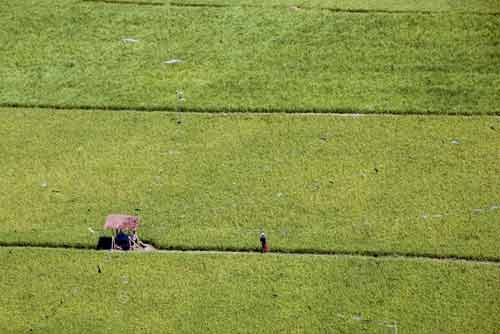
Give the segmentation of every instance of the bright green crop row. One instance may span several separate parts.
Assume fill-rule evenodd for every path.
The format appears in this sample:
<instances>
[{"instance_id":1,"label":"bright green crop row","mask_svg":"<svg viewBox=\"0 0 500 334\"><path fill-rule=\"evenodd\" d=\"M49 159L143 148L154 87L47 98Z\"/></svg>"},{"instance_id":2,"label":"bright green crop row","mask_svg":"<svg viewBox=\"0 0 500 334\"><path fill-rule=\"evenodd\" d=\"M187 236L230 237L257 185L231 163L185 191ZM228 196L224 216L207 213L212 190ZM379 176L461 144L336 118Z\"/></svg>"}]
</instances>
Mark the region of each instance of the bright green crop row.
<instances>
[{"instance_id":1,"label":"bright green crop row","mask_svg":"<svg viewBox=\"0 0 500 334\"><path fill-rule=\"evenodd\" d=\"M500 44L500 17L491 15L441 14L354 14L325 11L292 11L285 8L239 7L221 8L160 6L125 6L94 2L43 0L36 1L0 1L0 105L97 106L111 108L185 109L215 111L270 111L288 111L500 114ZM163 63L175 58L184 62L176 65Z\"/></svg>"},{"instance_id":2,"label":"bright green crop row","mask_svg":"<svg viewBox=\"0 0 500 334\"><path fill-rule=\"evenodd\" d=\"M16 333L212 333L376 333L401 333L461 333L494 334L500 326L500 311L499 266L461 263L442 263L430 261L380 260L308 256L156 254L115 254L81 251L1 248L0 255L2 274L0 281L0 332L5 334Z\"/></svg>"},{"instance_id":3,"label":"bright green crop row","mask_svg":"<svg viewBox=\"0 0 500 334\"><path fill-rule=\"evenodd\" d=\"M266 115L224 115L87 111L52 111L4 109L0 113L0 212L2 232L0 238L1 244L62 244L95 246L106 216L111 213L140 214L142 221L141 236L161 247L239 249L257 249L260 230L266 231L273 250L309 251L386 252L492 258L499 259L500 227L500 118L494 117L366 116L362 117Z\"/></svg>"}]
</instances>

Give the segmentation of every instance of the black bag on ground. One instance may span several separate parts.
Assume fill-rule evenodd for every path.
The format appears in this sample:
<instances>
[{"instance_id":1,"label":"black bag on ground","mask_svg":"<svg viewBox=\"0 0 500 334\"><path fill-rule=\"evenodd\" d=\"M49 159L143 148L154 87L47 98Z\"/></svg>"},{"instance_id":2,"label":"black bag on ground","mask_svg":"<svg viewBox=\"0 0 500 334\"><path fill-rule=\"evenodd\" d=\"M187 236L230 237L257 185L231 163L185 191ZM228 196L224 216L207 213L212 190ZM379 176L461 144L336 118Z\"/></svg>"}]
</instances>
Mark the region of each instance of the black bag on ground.
<instances>
[{"instance_id":1,"label":"black bag on ground","mask_svg":"<svg viewBox=\"0 0 500 334\"><path fill-rule=\"evenodd\" d=\"M100 236L97 245L97 249L100 250L110 250L112 247L112 238L108 236Z\"/></svg>"}]
</instances>

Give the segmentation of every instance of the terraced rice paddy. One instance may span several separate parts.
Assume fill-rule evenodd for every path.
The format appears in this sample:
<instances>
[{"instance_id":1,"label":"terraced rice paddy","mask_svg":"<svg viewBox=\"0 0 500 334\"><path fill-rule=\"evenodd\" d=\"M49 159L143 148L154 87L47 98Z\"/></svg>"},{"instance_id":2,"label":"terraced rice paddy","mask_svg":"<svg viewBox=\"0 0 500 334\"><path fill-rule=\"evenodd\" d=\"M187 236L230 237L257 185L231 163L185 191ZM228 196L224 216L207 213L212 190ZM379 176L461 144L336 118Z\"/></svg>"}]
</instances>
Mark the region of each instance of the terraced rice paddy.
<instances>
[{"instance_id":1,"label":"terraced rice paddy","mask_svg":"<svg viewBox=\"0 0 500 334\"><path fill-rule=\"evenodd\" d=\"M376 13L354 14L325 11L291 11L287 8L232 6L228 8L161 6L124 6L95 2L40 0L35 7L28 1L2 2L0 9L3 26L1 32L0 105L8 105L111 108L116 109L154 109L206 111L274 111L448 114L499 114L500 16L464 14L406 14ZM182 59L182 64L170 65L163 62Z\"/></svg>"},{"instance_id":2,"label":"terraced rice paddy","mask_svg":"<svg viewBox=\"0 0 500 334\"><path fill-rule=\"evenodd\" d=\"M111 212L137 212L144 221L144 238L164 248L256 249L256 235L262 230L267 231L275 250L300 251L388 252L498 259L500 199L497 194L500 187L500 120L492 117L344 117L267 115L263 116L218 116L190 114L91 112L51 112L11 109L0 113L0 137L5 138L0 146L4 156L0 198L2 203L3 231L0 241L5 244L81 244L94 247L96 236L88 230L100 231L105 216Z\"/></svg>"},{"instance_id":3,"label":"terraced rice paddy","mask_svg":"<svg viewBox=\"0 0 500 334\"><path fill-rule=\"evenodd\" d=\"M342 333L398 333L419 332L454 333L459 332L492 333L500 326L498 281L500 274L500 266L462 263L436 263L432 261L376 260L349 258L293 256L162 254L114 254L83 251L24 249L0 249L0 263L5 270L0 285L2 292L0 307L0 329L3 333L16 332L49 333L70 331L76 333L120 331L160 332L255 333L271 329L275 332Z\"/></svg>"},{"instance_id":4,"label":"terraced rice paddy","mask_svg":"<svg viewBox=\"0 0 500 334\"><path fill-rule=\"evenodd\" d=\"M500 49L500 2L496 0L450 1L290 1L204 0L200 1L130 0L97 1L0 1L0 266L0 333L238 333L497 333L500 327ZM93 250L109 213L127 213L141 216L141 236L161 250L153 253L113 253ZM268 235L272 254L257 254L261 230Z\"/></svg>"}]
</instances>

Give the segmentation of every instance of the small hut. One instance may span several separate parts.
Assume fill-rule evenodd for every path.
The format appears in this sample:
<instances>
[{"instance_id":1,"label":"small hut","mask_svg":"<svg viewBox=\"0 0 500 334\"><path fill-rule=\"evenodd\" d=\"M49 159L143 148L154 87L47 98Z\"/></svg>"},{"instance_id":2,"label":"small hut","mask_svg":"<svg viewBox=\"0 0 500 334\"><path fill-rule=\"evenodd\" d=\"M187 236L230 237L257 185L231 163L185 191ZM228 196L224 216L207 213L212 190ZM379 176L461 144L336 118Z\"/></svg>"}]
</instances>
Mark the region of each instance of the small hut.
<instances>
[{"instance_id":1,"label":"small hut","mask_svg":"<svg viewBox=\"0 0 500 334\"><path fill-rule=\"evenodd\" d=\"M140 217L135 216L125 215L121 214L111 214L106 218L106 222L103 228L112 230L112 238L111 249L122 250L133 250L139 248L143 248L144 244L140 241L137 234L137 230L139 226Z\"/></svg>"}]
</instances>

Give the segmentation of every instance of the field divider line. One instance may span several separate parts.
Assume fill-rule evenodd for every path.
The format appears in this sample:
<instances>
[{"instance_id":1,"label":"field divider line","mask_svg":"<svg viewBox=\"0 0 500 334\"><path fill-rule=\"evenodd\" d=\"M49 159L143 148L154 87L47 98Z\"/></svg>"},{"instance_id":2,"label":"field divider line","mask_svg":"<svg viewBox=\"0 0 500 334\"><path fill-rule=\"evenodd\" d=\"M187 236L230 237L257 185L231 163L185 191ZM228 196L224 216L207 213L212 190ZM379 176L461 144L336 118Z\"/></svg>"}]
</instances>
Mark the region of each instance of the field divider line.
<instances>
[{"instance_id":1,"label":"field divider line","mask_svg":"<svg viewBox=\"0 0 500 334\"><path fill-rule=\"evenodd\" d=\"M130 5L151 6L164 6L167 4L163 2L147 1L148 2L142 1L135 1L131 0L131 1L110 0L81 0L82 2L97 3L111 4L120 5Z\"/></svg>"},{"instance_id":2,"label":"field divider line","mask_svg":"<svg viewBox=\"0 0 500 334\"><path fill-rule=\"evenodd\" d=\"M451 15L449 14L458 15L468 15L491 16L500 16L500 12L486 12L464 11L441 11L419 10L396 10L374 9L349 9L335 8L323 7L318 9L333 12L345 13L360 14L388 14L411 15ZM316 9L314 8L304 8L307 9Z\"/></svg>"},{"instance_id":3,"label":"field divider line","mask_svg":"<svg viewBox=\"0 0 500 334\"><path fill-rule=\"evenodd\" d=\"M318 116L322 115L347 116L353 117L370 116L386 117L397 116L435 116L448 117L452 116L461 117L474 117L483 116L496 117L500 116L500 109L487 113L459 112L450 112L428 111L424 112L415 110L385 110L381 111L365 109L343 108L301 108L291 109L269 108L235 108L231 107L221 108L181 107L165 106L126 106L116 105L112 106L92 105L70 105L48 104L12 103L0 103L0 109L14 108L25 109L48 109L56 111L68 111L72 110L87 111L103 111L126 112L171 112L185 114L230 115L254 115L258 116L271 115L277 115L281 114L303 116Z\"/></svg>"},{"instance_id":4,"label":"field divider line","mask_svg":"<svg viewBox=\"0 0 500 334\"><path fill-rule=\"evenodd\" d=\"M464 15L500 16L500 12L487 12L465 11L442 11L420 10L401 10L379 9L372 9L354 8L350 9L346 8L330 7L324 7L275 5L270 6L262 5L244 4L210 3L197 2L195 3L185 3L173 1L169 2L122 0L80 0L83 2L89 2L122 5L163 6L194 8L213 8L217 9L224 8L260 8L285 9L289 9L292 7L299 11L303 10L308 11L328 11L336 13L359 14L383 14L416 15L449 15L449 14Z\"/></svg>"},{"instance_id":5,"label":"field divider line","mask_svg":"<svg viewBox=\"0 0 500 334\"><path fill-rule=\"evenodd\" d=\"M213 3L209 4L200 2L201 3L183 3L174 1L169 3L170 6L175 7L193 7L198 8L202 7L215 8L228 8L232 7L251 8L262 8L285 9L291 9L292 7L297 11L303 10L310 11L328 11L337 13L360 14L383 14L424 15L447 15L451 14L462 15L477 15L496 16L500 16L500 12L487 12L465 11L442 11L420 10L400 10L378 9L372 9L354 8L350 9L346 8L330 7L295 6L289 5L283 5L263 6L247 4L234 5L230 4L219 4Z\"/></svg>"},{"instance_id":6,"label":"field divider line","mask_svg":"<svg viewBox=\"0 0 500 334\"><path fill-rule=\"evenodd\" d=\"M460 256L450 255L438 255L426 253L407 253L403 252L373 251L349 251L341 250L337 251L333 250L329 251L322 250L302 249L289 250L281 249L272 249L271 252L264 254L257 248L237 248L231 247L227 248L207 247L184 247L186 246L159 247L155 245L155 250L151 251L137 251L133 252L113 251L119 253L151 253L174 254L218 255L243 255L266 256L290 256L305 257L309 256L324 257L343 257L350 258L392 260L419 261L431 261L443 263L464 263L469 264L492 265L500 266L500 258L488 257ZM25 243L8 243L0 242L0 248L48 249L70 249L86 251L98 251L90 245L78 244L73 245L67 244L40 244L36 245ZM105 250L99 250L99 252L109 252Z\"/></svg>"}]
</instances>

